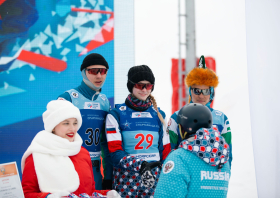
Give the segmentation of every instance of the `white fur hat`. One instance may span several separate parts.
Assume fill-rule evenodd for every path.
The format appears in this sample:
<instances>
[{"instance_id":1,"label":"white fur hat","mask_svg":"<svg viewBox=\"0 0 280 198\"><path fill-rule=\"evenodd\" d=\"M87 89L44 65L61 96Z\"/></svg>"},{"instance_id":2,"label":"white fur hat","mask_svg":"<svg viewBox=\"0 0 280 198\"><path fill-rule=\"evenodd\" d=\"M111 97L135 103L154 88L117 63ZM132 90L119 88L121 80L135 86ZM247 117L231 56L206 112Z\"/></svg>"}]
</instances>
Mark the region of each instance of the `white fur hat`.
<instances>
[{"instance_id":1,"label":"white fur hat","mask_svg":"<svg viewBox=\"0 0 280 198\"><path fill-rule=\"evenodd\" d=\"M82 123L82 118L80 112L80 110L70 102L69 101L61 100L51 100L47 105L47 110L43 113L42 118L43 116L44 127L46 131L50 132L61 122L69 118L76 118L78 122L78 129L81 127Z\"/></svg>"}]
</instances>

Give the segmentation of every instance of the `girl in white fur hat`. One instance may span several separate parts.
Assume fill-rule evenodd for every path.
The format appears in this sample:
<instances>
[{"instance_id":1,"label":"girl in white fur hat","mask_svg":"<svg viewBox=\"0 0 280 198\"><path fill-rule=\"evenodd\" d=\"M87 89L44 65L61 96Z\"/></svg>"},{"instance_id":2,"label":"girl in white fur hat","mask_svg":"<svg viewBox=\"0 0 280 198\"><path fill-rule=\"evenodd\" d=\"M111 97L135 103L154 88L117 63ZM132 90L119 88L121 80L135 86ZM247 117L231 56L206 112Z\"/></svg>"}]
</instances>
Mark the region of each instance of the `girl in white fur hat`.
<instances>
[{"instance_id":1,"label":"girl in white fur hat","mask_svg":"<svg viewBox=\"0 0 280 198\"><path fill-rule=\"evenodd\" d=\"M27 150L23 155L21 164L23 172L22 179L22 184L25 198L31 198L35 197L46 198L59 198L63 196L68 196L71 192L78 196L83 193L91 195L95 192L105 195L109 190L95 190L95 184L93 176L91 161L89 153L82 145L82 140L77 131L81 127L82 121L81 115L79 109L69 102L60 100L55 100L48 103L47 109L43 114L44 130L37 133ZM109 194L115 194L112 190Z\"/></svg>"}]
</instances>

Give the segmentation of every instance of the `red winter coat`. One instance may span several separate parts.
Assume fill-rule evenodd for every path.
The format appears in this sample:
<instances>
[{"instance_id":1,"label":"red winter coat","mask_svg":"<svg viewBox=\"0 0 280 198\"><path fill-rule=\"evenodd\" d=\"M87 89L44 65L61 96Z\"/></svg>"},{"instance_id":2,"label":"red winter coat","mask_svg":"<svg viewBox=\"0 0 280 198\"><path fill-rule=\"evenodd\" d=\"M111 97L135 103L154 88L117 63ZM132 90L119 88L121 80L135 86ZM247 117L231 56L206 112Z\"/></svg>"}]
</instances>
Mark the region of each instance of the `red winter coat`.
<instances>
[{"instance_id":1,"label":"red winter coat","mask_svg":"<svg viewBox=\"0 0 280 198\"><path fill-rule=\"evenodd\" d=\"M78 173L80 181L80 184L78 188L74 193L73 191L74 194L79 195L83 193L86 193L91 196L93 192L97 192L102 194L105 195L110 190L95 190L95 183L93 175L92 166L90 156L88 151L83 147L82 146L80 151L77 155L73 156L69 156L69 157L73 164L77 173ZM51 192L42 192L40 191L34 164L33 158L32 154L26 158L25 165L22 177L22 185L24 193L25 198L45 198Z\"/></svg>"}]
</instances>

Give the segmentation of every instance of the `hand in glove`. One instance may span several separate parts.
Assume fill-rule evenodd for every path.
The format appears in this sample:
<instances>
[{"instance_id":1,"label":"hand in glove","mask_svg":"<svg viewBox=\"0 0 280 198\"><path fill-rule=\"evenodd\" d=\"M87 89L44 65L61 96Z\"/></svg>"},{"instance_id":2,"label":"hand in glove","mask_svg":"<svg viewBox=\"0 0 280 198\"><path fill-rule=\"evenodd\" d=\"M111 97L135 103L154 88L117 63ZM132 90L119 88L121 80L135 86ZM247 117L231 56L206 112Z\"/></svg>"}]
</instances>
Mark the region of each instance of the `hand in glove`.
<instances>
[{"instance_id":1,"label":"hand in glove","mask_svg":"<svg viewBox=\"0 0 280 198\"><path fill-rule=\"evenodd\" d=\"M48 195L47 198L60 198L64 196L68 196L70 193L71 192L63 191L61 192L53 193Z\"/></svg>"},{"instance_id":2,"label":"hand in glove","mask_svg":"<svg viewBox=\"0 0 280 198\"><path fill-rule=\"evenodd\" d=\"M121 198L121 196L116 192L118 191L113 190L109 190L111 191L107 192L107 198Z\"/></svg>"},{"instance_id":3,"label":"hand in glove","mask_svg":"<svg viewBox=\"0 0 280 198\"><path fill-rule=\"evenodd\" d=\"M102 183L102 189L105 190L111 190L112 188L112 180L103 180Z\"/></svg>"},{"instance_id":4,"label":"hand in glove","mask_svg":"<svg viewBox=\"0 0 280 198\"><path fill-rule=\"evenodd\" d=\"M141 167L140 172L143 185L148 188L152 188L153 187L155 182L155 178L152 174L151 170L157 166L160 168L161 168L161 162L157 161L155 162L151 162L149 163L145 161L141 164Z\"/></svg>"}]
</instances>

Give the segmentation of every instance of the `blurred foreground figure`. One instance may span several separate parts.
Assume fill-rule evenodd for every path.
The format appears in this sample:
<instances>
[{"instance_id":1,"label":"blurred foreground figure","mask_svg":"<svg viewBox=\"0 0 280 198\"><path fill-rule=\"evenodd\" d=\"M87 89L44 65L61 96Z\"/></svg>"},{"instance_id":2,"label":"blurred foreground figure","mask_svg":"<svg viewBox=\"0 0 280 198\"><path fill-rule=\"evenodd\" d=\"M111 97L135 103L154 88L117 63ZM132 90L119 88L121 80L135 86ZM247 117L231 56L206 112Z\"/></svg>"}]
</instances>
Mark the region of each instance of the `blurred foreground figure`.
<instances>
[{"instance_id":1,"label":"blurred foreground figure","mask_svg":"<svg viewBox=\"0 0 280 198\"><path fill-rule=\"evenodd\" d=\"M212 118L211 111L203 105L197 103L193 103L184 106L178 113L178 117L177 122L179 126L179 131L183 140L179 145L178 149L169 154L164 163L154 196L156 198L168 197L207 198L226 198L228 190L228 186L230 177L230 167L228 162L229 156L229 146L219 132L215 126L212 126Z\"/></svg>"}]
</instances>

